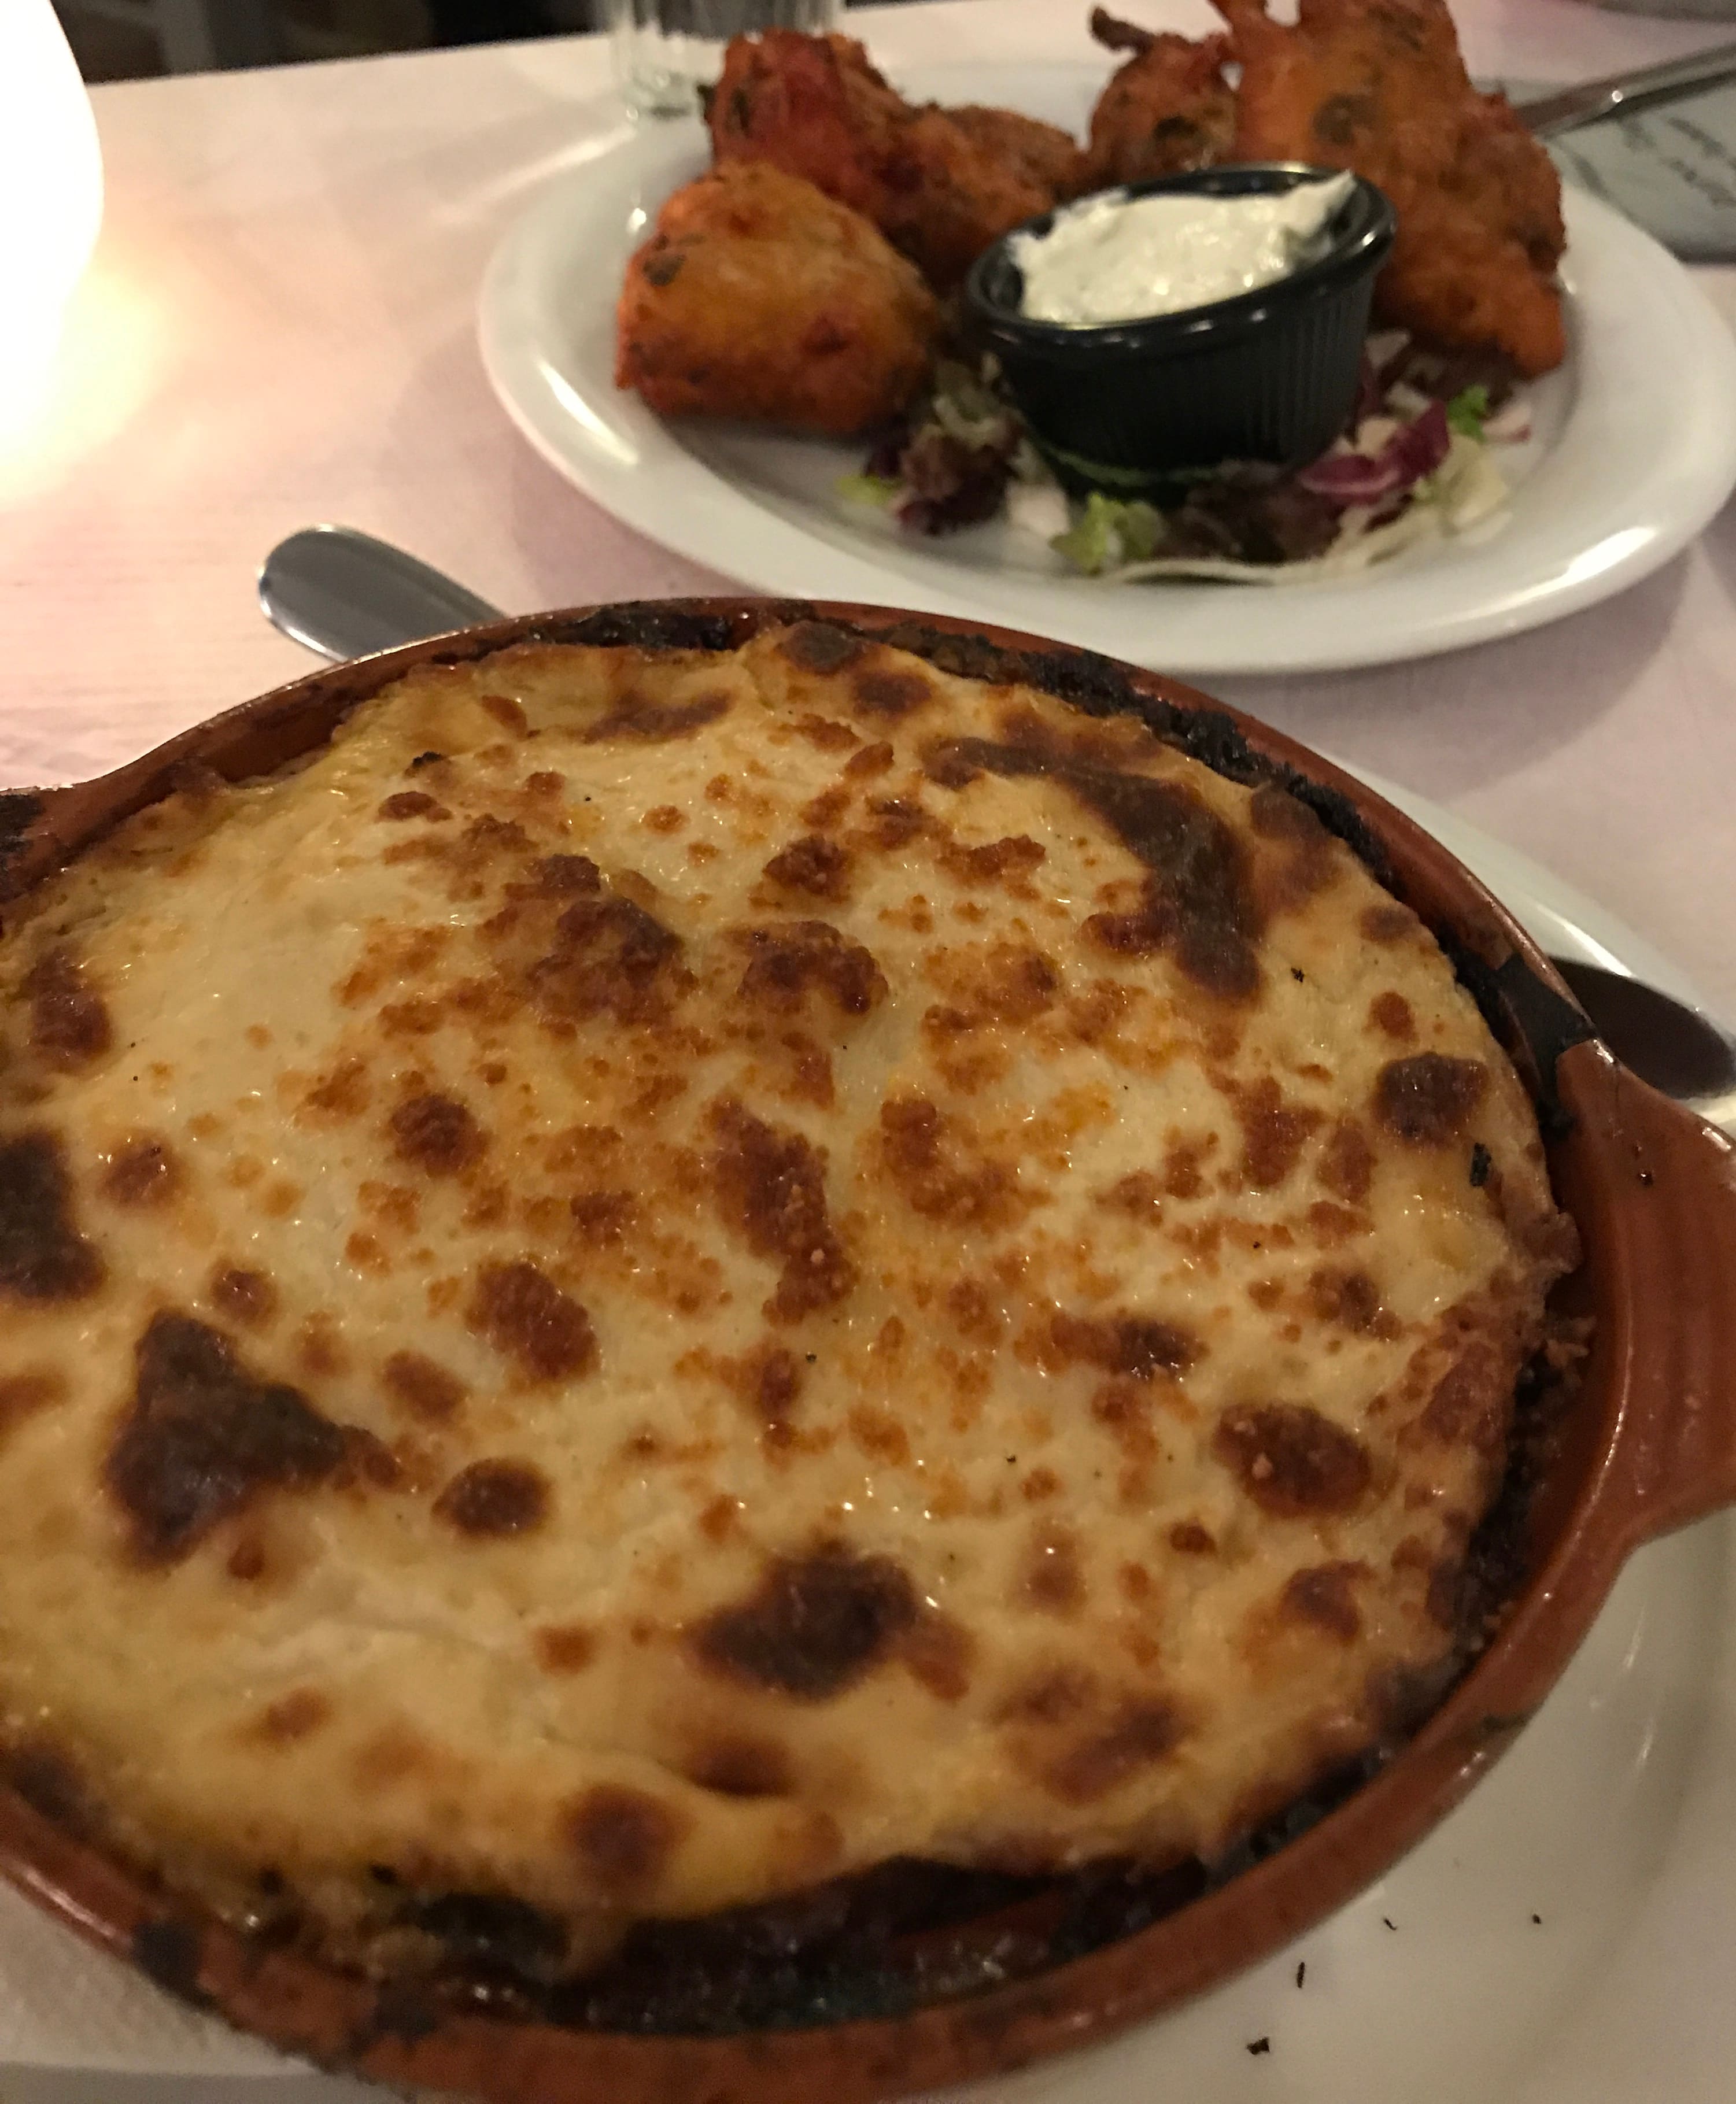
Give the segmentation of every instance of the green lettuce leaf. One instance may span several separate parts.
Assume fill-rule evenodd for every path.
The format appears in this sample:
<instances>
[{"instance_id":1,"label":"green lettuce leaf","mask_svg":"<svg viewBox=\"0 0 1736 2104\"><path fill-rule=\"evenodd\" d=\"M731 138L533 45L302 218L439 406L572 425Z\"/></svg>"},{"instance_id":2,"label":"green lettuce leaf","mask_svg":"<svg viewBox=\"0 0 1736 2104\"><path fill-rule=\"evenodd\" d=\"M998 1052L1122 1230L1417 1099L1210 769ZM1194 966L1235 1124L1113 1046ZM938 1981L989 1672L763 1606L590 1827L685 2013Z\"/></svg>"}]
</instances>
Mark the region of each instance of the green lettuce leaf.
<instances>
[{"instance_id":1,"label":"green lettuce leaf","mask_svg":"<svg viewBox=\"0 0 1736 2104\"><path fill-rule=\"evenodd\" d=\"M1069 531L1055 537L1051 545L1083 573L1094 575L1131 562L1149 559L1154 555L1163 537L1163 515L1153 506L1142 501L1116 500L1094 490Z\"/></svg>"}]
</instances>

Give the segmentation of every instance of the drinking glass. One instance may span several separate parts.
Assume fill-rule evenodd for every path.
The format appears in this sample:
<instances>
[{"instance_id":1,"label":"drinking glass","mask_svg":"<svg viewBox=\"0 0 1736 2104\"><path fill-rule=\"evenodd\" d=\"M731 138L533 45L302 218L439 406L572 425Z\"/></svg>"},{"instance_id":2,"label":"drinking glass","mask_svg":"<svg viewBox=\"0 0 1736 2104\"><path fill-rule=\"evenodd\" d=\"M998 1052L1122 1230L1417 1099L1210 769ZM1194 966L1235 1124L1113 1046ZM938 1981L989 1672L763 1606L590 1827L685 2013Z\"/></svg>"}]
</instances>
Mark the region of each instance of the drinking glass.
<instances>
[{"instance_id":1,"label":"drinking glass","mask_svg":"<svg viewBox=\"0 0 1736 2104\"><path fill-rule=\"evenodd\" d=\"M697 112L698 90L714 82L721 69L724 47L733 36L777 28L823 34L839 25L843 0L609 0L609 18L615 78L629 110L635 117L684 115Z\"/></svg>"}]
</instances>

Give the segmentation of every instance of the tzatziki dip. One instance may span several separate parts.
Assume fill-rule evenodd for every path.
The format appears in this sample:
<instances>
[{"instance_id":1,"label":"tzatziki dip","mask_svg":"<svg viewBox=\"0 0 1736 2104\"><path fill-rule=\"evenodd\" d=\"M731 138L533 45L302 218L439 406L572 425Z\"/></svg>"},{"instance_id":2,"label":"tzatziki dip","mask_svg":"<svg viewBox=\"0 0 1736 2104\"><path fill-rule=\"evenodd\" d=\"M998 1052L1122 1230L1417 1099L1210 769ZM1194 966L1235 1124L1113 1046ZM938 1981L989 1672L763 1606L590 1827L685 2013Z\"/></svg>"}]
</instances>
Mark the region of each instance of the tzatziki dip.
<instances>
[{"instance_id":1,"label":"tzatziki dip","mask_svg":"<svg viewBox=\"0 0 1736 2104\"><path fill-rule=\"evenodd\" d=\"M1313 261L1325 250L1327 227L1351 191L1355 179L1348 173L1278 191L1231 196L1169 191L1131 198L1125 191L1105 193L1055 212L1047 232L1015 234L1008 248L1024 280L1020 311L1030 319L1075 326L1097 326L1185 311L1270 285Z\"/></svg>"}]
</instances>

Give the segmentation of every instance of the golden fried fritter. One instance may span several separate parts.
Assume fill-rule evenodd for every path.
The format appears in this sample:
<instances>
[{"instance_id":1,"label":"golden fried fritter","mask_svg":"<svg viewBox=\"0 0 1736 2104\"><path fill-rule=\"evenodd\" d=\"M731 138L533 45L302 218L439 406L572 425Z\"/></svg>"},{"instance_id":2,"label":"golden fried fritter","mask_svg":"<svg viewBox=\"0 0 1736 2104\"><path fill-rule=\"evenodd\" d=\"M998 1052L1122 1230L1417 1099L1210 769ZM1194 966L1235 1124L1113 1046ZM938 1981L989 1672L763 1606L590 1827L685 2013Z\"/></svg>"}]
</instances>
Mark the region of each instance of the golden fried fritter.
<instances>
[{"instance_id":1,"label":"golden fried fritter","mask_svg":"<svg viewBox=\"0 0 1736 2104\"><path fill-rule=\"evenodd\" d=\"M1056 189L1036 166L1045 157L1031 135L1048 128L1020 123L1018 145L1011 153L1005 127L991 142L980 112L962 124L936 105L917 109L904 102L868 62L862 45L849 38L770 29L757 38L737 38L728 47L721 78L708 103L708 120L716 163L768 161L866 215L943 292L956 284L980 253L999 235L1058 202Z\"/></svg>"},{"instance_id":2,"label":"golden fried fritter","mask_svg":"<svg viewBox=\"0 0 1736 2104\"><path fill-rule=\"evenodd\" d=\"M1077 141L1061 127L1010 110L981 105L944 105L943 113L973 145L1002 163L1015 166L1056 202L1071 198L1087 187L1087 161Z\"/></svg>"},{"instance_id":3,"label":"golden fried fritter","mask_svg":"<svg viewBox=\"0 0 1736 2104\"><path fill-rule=\"evenodd\" d=\"M1502 97L1477 93L1466 74L1445 0L1303 0L1294 28L1272 21L1259 0L1213 0L1230 25L1234 53L1242 67L1233 155L1240 160L1293 158L1356 172L1384 190L1398 214L1397 242L1377 285L1376 312L1440 345L1498 348L1528 377L1559 365L1566 350L1560 298L1553 274L1565 243L1556 170Z\"/></svg>"},{"instance_id":4,"label":"golden fried fritter","mask_svg":"<svg viewBox=\"0 0 1736 2104\"><path fill-rule=\"evenodd\" d=\"M1221 70L1229 55L1229 38L1221 35L1195 42L1176 34L1154 33L1118 20L1100 7L1093 10L1090 24L1092 37L1108 48L1134 54L1111 75L1092 112L1087 161L1089 188L1104 188L1205 167L1228 158L1235 130L1234 96Z\"/></svg>"},{"instance_id":5,"label":"golden fried fritter","mask_svg":"<svg viewBox=\"0 0 1736 2104\"><path fill-rule=\"evenodd\" d=\"M737 417L840 436L857 433L900 412L925 381L939 319L938 305L915 269L863 217L799 178L761 162L721 166L676 192L663 206L651 238L630 261L618 308L616 385L636 390L658 412Z\"/></svg>"}]
</instances>

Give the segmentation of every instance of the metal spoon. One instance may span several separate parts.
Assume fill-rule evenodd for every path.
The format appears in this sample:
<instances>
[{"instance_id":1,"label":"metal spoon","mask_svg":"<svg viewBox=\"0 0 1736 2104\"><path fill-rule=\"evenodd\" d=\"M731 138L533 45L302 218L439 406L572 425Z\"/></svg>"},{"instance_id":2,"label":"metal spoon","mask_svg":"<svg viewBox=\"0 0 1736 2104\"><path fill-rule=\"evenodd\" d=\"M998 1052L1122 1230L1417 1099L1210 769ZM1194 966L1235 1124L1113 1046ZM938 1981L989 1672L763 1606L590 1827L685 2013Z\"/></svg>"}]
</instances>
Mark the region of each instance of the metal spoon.
<instances>
[{"instance_id":1,"label":"metal spoon","mask_svg":"<svg viewBox=\"0 0 1736 2104\"><path fill-rule=\"evenodd\" d=\"M1736 1042L1710 1019L1643 981L1585 961L1555 956L1551 960L1600 1038L1629 1070L1659 1090L1685 1103L1711 1123L1727 1124L1736 1119Z\"/></svg>"},{"instance_id":2,"label":"metal spoon","mask_svg":"<svg viewBox=\"0 0 1736 2104\"><path fill-rule=\"evenodd\" d=\"M259 602L268 618L289 639L330 659L345 661L501 617L500 610L407 552L353 528L326 524L306 528L288 537L270 552L257 575Z\"/></svg>"},{"instance_id":3,"label":"metal spoon","mask_svg":"<svg viewBox=\"0 0 1736 2104\"><path fill-rule=\"evenodd\" d=\"M327 525L300 531L273 548L258 573L259 602L268 617L290 639L332 659L347 659L499 617L499 611L449 577L405 552L354 529ZM1646 983L1559 956L1552 960L1607 1045L1633 1072L1716 1122L1736 1119L1736 1045L1706 1018Z\"/></svg>"}]
</instances>

